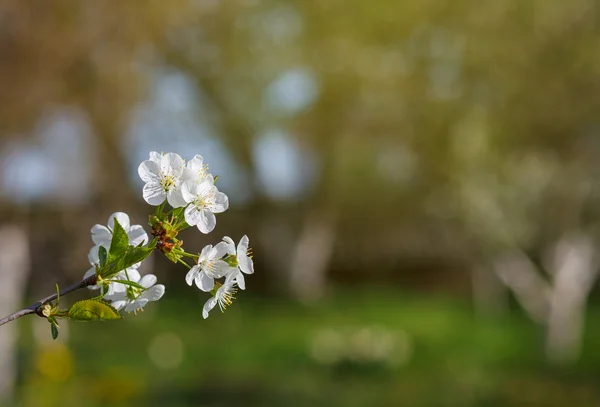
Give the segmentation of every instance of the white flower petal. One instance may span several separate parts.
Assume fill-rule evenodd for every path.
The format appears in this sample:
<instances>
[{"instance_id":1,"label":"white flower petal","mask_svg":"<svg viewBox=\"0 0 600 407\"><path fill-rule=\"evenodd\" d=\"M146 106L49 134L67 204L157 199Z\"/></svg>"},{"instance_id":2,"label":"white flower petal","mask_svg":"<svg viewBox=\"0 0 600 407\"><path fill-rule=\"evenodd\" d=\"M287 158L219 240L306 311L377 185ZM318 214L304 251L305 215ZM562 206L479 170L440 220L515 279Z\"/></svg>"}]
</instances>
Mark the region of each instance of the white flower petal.
<instances>
[{"instance_id":1,"label":"white flower petal","mask_svg":"<svg viewBox=\"0 0 600 407\"><path fill-rule=\"evenodd\" d=\"M96 272L94 267L92 267L84 274L83 279L86 279L96 274Z\"/></svg>"},{"instance_id":2,"label":"white flower petal","mask_svg":"<svg viewBox=\"0 0 600 407\"><path fill-rule=\"evenodd\" d=\"M210 208L213 213L221 213L228 209L229 203L227 195L221 192L216 192L215 194L214 201L211 206Z\"/></svg>"},{"instance_id":3,"label":"white flower petal","mask_svg":"<svg viewBox=\"0 0 600 407\"><path fill-rule=\"evenodd\" d=\"M151 205L157 206L163 203L167 196L167 195L162 186L159 182L149 182L144 185L143 190L143 197L146 202Z\"/></svg>"},{"instance_id":4,"label":"white flower petal","mask_svg":"<svg viewBox=\"0 0 600 407\"><path fill-rule=\"evenodd\" d=\"M208 300L207 300L203 307L203 312L202 314L204 319L208 318L209 314L210 311L214 308L217 303L217 301L215 297L212 297Z\"/></svg>"},{"instance_id":5,"label":"white flower petal","mask_svg":"<svg viewBox=\"0 0 600 407\"><path fill-rule=\"evenodd\" d=\"M206 245L202 250L200 254L199 262L203 260L209 259L209 253L211 253L213 248L213 246L209 244L210 245Z\"/></svg>"},{"instance_id":6,"label":"white flower petal","mask_svg":"<svg viewBox=\"0 0 600 407\"><path fill-rule=\"evenodd\" d=\"M236 271L238 272L233 275L235 276L233 281L236 283L241 290L245 290L246 288L245 282L245 278L243 274L238 270Z\"/></svg>"},{"instance_id":7,"label":"white flower petal","mask_svg":"<svg viewBox=\"0 0 600 407\"><path fill-rule=\"evenodd\" d=\"M155 162L160 163L160 162L162 158L162 153L159 153L155 151L153 151L149 153L150 160Z\"/></svg>"},{"instance_id":8,"label":"white flower petal","mask_svg":"<svg viewBox=\"0 0 600 407\"><path fill-rule=\"evenodd\" d=\"M190 203L194 201L196 199L197 195L197 185L193 180L191 181L185 181L181 186L181 191L182 197L186 203Z\"/></svg>"},{"instance_id":9,"label":"white flower petal","mask_svg":"<svg viewBox=\"0 0 600 407\"><path fill-rule=\"evenodd\" d=\"M129 228L127 233L129 238L129 244L135 246L141 244L146 244L148 241L148 236L146 232L141 225L134 225Z\"/></svg>"},{"instance_id":10,"label":"white flower petal","mask_svg":"<svg viewBox=\"0 0 600 407\"><path fill-rule=\"evenodd\" d=\"M116 309L120 311L121 310L127 305L128 301L126 300L118 300L116 301L112 301L111 305Z\"/></svg>"},{"instance_id":11,"label":"white flower petal","mask_svg":"<svg viewBox=\"0 0 600 407\"><path fill-rule=\"evenodd\" d=\"M246 254L248 250L249 246L249 238L245 234L241 239L237 247L237 253L238 257L240 254Z\"/></svg>"},{"instance_id":12,"label":"white flower petal","mask_svg":"<svg viewBox=\"0 0 600 407\"><path fill-rule=\"evenodd\" d=\"M159 284L150 288L144 292L143 291L142 295L139 297L147 299L150 301L156 301L160 299L164 295L165 291L165 286L161 284Z\"/></svg>"},{"instance_id":13,"label":"white flower petal","mask_svg":"<svg viewBox=\"0 0 600 407\"><path fill-rule=\"evenodd\" d=\"M157 277L152 274L148 274L144 276L138 281L138 284L146 288L150 288L151 287L157 282Z\"/></svg>"},{"instance_id":14,"label":"white flower petal","mask_svg":"<svg viewBox=\"0 0 600 407\"><path fill-rule=\"evenodd\" d=\"M227 244L227 254L236 254L236 249L234 241L230 238L230 237L226 236L222 238L223 242Z\"/></svg>"},{"instance_id":15,"label":"white flower petal","mask_svg":"<svg viewBox=\"0 0 600 407\"><path fill-rule=\"evenodd\" d=\"M116 212L111 215L108 220L108 227L112 230L114 230L114 224L115 218L121 226L122 226L125 231L129 230L130 226L130 219L128 215L126 213L122 212Z\"/></svg>"},{"instance_id":16,"label":"white flower petal","mask_svg":"<svg viewBox=\"0 0 600 407\"><path fill-rule=\"evenodd\" d=\"M194 190L196 196L206 196L212 194L213 192L217 192L217 188L215 187L213 181L212 183L210 179L206 179L197 184L196 182Z\"/></svg>"},{"instance_id":17,"label":"white flower petal","mask_svg":"<svg viewBox=\"0 0 600 407\"><path fill-rule=\"evenodd\" d=\"M160 167L159 163L151 160L147 160L142 162L138 168L138 173L140 177L145 183L154 182L159 182Z\"/></svg>"},{"instance_id":18,"label":"white flower petal","mask_svg":"<svg viewBox=\"0 0 600 407\"><path fill-rule=\"evenodd\" d=\"M197 180L197 171L191 169L186 167L183 171L181 179L182 179L182 182L190 181L192 182L196 182Z\"/></svg>"},{"instance_id":19,"label":"white flower petal","mask_svg":"<svg viewBox=\"0 0 600 407\"><path fill-rule=\"evenodd\" d=\"M198 288L205 292L210 292L214 287L214 279L207 275L205 272L201 271L202 272L198 273L195 279L195 282Z\"/></svg>"},{"instance_id":20,"label":"white flower petal","mask_svg":"<svg viewBox=\"0 0 600 407\"><path fill-rule=\"evenodd\" d=\"M88 254L88 260L92 266L93 265L99 264L99 255L98 251L100 247L101 246L97 245L91 248Z\"/></svg>"},{"instance_id":21,"label":"white flower petal","mask_svg":"<svg viewBox=\"0 0 600 407\"><path fill-rule=\"evenodd\" d=\"M109 285L107 293L102 297L106 300L111 301L127 301L127 298L125 286L123 284L113 283Z\"/></svg>"},{"instance_id":22,"label":"white flower petal","mask_svg":"<svg viewBox=\"0 0 600 407\"><path fill-rule=\"evenodd\" d=\"M187 162L186 167L192 170L198 171L199 170L203 170L204 168L203 157L200 155L196 154L192 159Z\"/></svg>"},{"instance_id":23,"label":"white flower petal","mask_svg":"<svg viewBox=\"0 0 600 407\"><path fill-rule=\"evenodd\" d=\"M134 301L130 303L125 307L125 311L128 312L133 312L142 309L149 301L148 299L144 298L139 298Z\"/></svg>"},{"instance_id":24,"label":"white flower petal","mask_svg":"<svg viewBox=\"0 0 600 407\"><path fill-rule=\"evenodd\" d=\"M211 272L207 272L208 275L214 278L220 278L230 273L231 272L231 268L228 263L222 260L217 260L212 263L212 267L210 271Z\"/></svg>"},{"instance_id":25,"label":"white flower petal","mask_svg":"<svg viewBox=\"0 0 600 407\"><path fill-rule=\"evenodd\" d=\"M122 275L122 279L124 280L128 280L134 282L139 282L141 278L139 271L132 267L130 267L125 270Z\"/></svg>"},{"instance_id":26,"label":"white flower petal","mask_svg":"<svg viewBox=\"0 0 600 407\"><path fill-rule=\"evenodd\" d=\"M215 228L216 224L216 219L215 215L211 212L207 210L201 210L200 213L200 221L196 224L198 228L202 233L207 234L211 232Z\"/></svg>"},{"instance_id":27,"label":"white flower petal","mask_svg":"<svg viewBox=\"0 0 600 407\"><path fill-rule=\"evenodd\" d=\"M170 206L174 208L184 207L187 203L185 199L183 197L181 188L176 188L174 189L170 189L167 193L167 200Z\"/></svg>"},{"instance_id":28,"label":"white flower petal","mask_svg":"<svg viewBox=\"0 0 600 407\"><path fill-rule=\"evenodd\" d=\"M254 272L254 267L252 259L250 258L245 254L238 256L238 263L240 268L244 273L249 274L253 274Z\"/></svg>"},{"instance_id":29,"label":"white flower petal","mask_svg":"<svg viewBox=\"0 0 600 407\"><path fill-rule=\"evenodd\" d=\"M211 258L218 259L219 259L225 256L228 252L228 244L225 242L221 242L216 245L215 245L211 251Z\"/></svg>"},{"instance_id":30,"label":"white flower petal","mask_svg":"<svg viewBox=\"0 0 600 407\"><path fill-rule=\"evenodd\" d=\"M168 153L161 157L160 168L161 174L173 176L177 178L181 177L185 163L181 156L175 153Z\"/></svg>"},{"instance_id":31,"label":"white flower petal","mask_svg":"<svg viewBox=\"0 0 600 407\"><path fill-rule=\"evenodd\" d=\"M186 275L185 279L186 283L190 286L192 286L193 281L195 280L196 276L200 271L200 270L199 266L195 265L197 266L193 266Z\"/></svg>"},{"instance_id":32,"label":"white flower petal","mask_svg":"<svg viewBox=\"0 0 600 407\"><path fill-rule=\"evenodd\" d=\"M186 221L190 226L194 226L200 224L198 223L202 221L201 211L197 207L192 204L189 204L184 211L184 217Z\"/></svg>"},{"instance_id":33,"label":"white flower petal","mask_svg":"<svg viewBox=\"0 0 600 407\"><path fill-rule=\"evenodd\" d=\"M112 234L110 230L105 226L97 224L92 227L91 231L93 243L97 245L101 245L110 246L112 238Z\"/></svg>"}]
</instances>

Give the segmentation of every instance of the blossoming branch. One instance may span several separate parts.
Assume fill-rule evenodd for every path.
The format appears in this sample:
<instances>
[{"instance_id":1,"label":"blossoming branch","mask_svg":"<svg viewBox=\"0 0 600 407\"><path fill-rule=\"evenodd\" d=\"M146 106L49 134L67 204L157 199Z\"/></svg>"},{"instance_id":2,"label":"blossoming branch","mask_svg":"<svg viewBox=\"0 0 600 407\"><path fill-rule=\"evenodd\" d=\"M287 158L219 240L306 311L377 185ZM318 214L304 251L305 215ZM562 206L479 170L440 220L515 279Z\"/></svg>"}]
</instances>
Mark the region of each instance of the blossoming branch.
<instances>
[{"instance_id":1,"label":"blossoming branch","mask_svg":"<svg viewBox=\"0 0 600 407\"><path fill-rule=\"evenodd\" d=\"M238 288L244 290L246 286L244 274L253 274L254 268L248 236L243 236L237 245L231 238L226 236L215 245L208 245L197 254L186 252L178 235L184 229L195 226L203 235L212 232L216 225L216 215L228 210L229 202L227 195L219 191L215 183L216 178L209 172L202 156L197 155L187 162L176 153L161 154L152 151L147 159L139 165L138 174L144 182L143 199L156 210L149 218L151 240L142 225L132 225L129 216L121 211L110 215L106 226L98 224L92 227L91 236L94 245L87 256L91 267L83 276L83 280L68 287L35 303L0 320L0 326L27 314L35 314L48 320L53 338L58 337L59 319L82 321L102 321L122 319L121 311L135 314L151 302L160 300L165 295L165 286L157 283L156 275L148 274L142 276L138 270L143 261L154 251L162 253L173 262L183 265L188 271L185 277L186 283L210 294L201 311L204 319L217 304L223 312L232 302ZM69 309L60 309L60 297L86 287L96 293L95 297L74 303Z\"/></svg>"}]
</instances>

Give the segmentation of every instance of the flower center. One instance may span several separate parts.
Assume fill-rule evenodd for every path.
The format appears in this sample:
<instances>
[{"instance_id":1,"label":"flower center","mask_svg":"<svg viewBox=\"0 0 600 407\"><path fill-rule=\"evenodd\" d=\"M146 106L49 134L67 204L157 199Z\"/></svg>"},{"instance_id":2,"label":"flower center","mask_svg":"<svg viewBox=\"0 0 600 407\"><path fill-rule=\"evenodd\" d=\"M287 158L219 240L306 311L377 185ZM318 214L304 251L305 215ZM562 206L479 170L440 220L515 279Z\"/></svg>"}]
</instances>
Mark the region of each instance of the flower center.
<instances>
[{"instance_id":1,"label":"flower center","mask_svg":"<svg viewBox=\"0 0 600 407\"><path fill-rule=\"evenodd\" d=\"M216 275L216 270L215 261L213 260L202 260L200 264L202 269L211 277L215 277Z\"/></svg>"},{"instance_id":2,"label":"flower center","mask_svg":"<svg viewBox=\"0 0 600 407\"><path fill-rule=\"evenodd\" d=\"M142 290L136 287L131 286L127 286L126 291L127 296L130 300L134 300L138 298L142 291Z\"/></svg>"},{"instance_id":3,"label":"flower center","mask_svg":"<svg viewBox=\"0 0 600 407\"><path fill-rule=\"evenodd\" d=\"M203 164L201 168L197 170L197 175L199 180L203 180L207 177L209 168L208 165L209 164Z\"/></svg>"},{"instance_id":4,"label":"flower center","mask_svg":"<svg viewBox=\"0 0 600 407\"><path fill-rule=\"evenodd\" d=\"M235 298L235 294L237 293L237 289L233 286L224 286L220 283L216 282L215 289L219 284L219 288L216 291L215 295L220 308L223 313L226 310L228 306L230 306Z\"/></svg>"},{"instance_id":5,"label":"flower center","mask_svg":"<svg viewBox=\"0 0 600 407\"><path fill-rule=\"evenodd\" d=\"M168 191L172 188L177 186L177 178L172 175L163 173L161 177L161 184L164 190Z\"/></svg>"},{"instance_id":6,"label":"flower center","mask_svg":"<svg viewBox=\"0 0 600 407\"><path fill-rule=\"evenodd\" d=\"M194 205L198 208L207 208L213 205L214 201L214 192L212 192L198 198L194 201Z\"/></svg>"}]
</instances>

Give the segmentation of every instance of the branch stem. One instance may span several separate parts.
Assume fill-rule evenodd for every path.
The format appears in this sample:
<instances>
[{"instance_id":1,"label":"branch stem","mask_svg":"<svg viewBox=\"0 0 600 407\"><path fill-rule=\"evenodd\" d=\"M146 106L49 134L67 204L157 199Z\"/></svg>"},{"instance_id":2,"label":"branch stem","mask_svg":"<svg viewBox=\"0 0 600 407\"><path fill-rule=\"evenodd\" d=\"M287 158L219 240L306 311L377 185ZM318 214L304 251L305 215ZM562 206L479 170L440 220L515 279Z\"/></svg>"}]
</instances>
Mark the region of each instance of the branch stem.
<instances>
[{"instance_id":1,"label":"branch stem","mask_svg":"<svg viewBox=\"0 0 600 407\"><path fill-rule=\"evenodd\" d=\"M63 296L83 288L96 284L97 280L97 276L95 274L67 287L63 290L60 291L60 294L56 293L42 299L26 308L20 310L12 314L0 319L0 326L26 315L31 314L36 314L39 316L43 317L42 312L42 307L46 304L57 299L59 295Z\"/></svg>"}]
</instances>

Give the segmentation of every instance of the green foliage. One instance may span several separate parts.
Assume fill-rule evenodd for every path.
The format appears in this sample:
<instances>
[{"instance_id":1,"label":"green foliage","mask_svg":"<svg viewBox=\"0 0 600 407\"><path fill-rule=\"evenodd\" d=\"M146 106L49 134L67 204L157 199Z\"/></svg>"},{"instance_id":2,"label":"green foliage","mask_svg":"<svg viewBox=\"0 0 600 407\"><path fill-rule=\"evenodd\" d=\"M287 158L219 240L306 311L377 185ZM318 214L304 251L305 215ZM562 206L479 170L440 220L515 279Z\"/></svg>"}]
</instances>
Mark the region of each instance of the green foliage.
<instances>
[{"instance_id":1,"label":"green foliage","mask_svg":"<svg viewBox=\"0 0 600 407\"><path fill-rule=\"evenodd\" d=\"M145 291L146 289L145 287L135 282L128 280L106 280L114 284L122 284L140 289L140 290Z\"/></svg>"},{"instance_id":2,"label":"green foliage","mask_svg":"<svg viewBox=\"0 0 600 407\"><path fill-rule=\"evenodd\" d=\"M100 245L98 252L100 264L100 266L104 266L106 264L107 256L107 252L105 247L101 246Z\"/></svg>"},{"instance_id":3,"label":"green foliage","mask_svg":"<svg viewBox=\"0 0 600 407\"><path fill-rule=\"evenodd\" d=\"M52 337L54 340L57 339L58 335L58 325L55 323L51 321L51 331Z\"/></svg>"},{"instance_id":4,"label":"green foliage","mask_svg":"<svg viewBox=\"0 0 600 407\"><path fill-rule=\"evenodd\" d=\"M101 300L90 299L80 301L74 304L73 305L68 312L68 318L79 321L101 321L121 319L122 318L117 310L109 304Z\"/></svg>"},{"instance_id":5,"label":"green foliage","mask_svg":"<svg viewBox=\"0 0 600 407\"><path fill-rule=\"evenodd\" d=\"M54 406L79 407L83 396L90 407L115 406L174 407L236 405L251 407L298 406L343 407L501 407L534 406L559 407L570 406L595 407L600 356L597 344L600 339L600 310L593 304L587 317L588 326L582 362L570 370L553 370L548 368L539 342L541 329L533 325L516 309L501 318L475 319L469 303L420 294L400 293L378 289L340 292L334 290L328 300L309 309L289 301L256 297L227 312L232 324L223 325L223 320L208 318L205 324L189 323L199 317L197 296L192 294L165 298L152 316L142 314L129 324L71 324L72 337L65 350L78 366L62 381L40 380L36 363L23 363L23 377L16 396L22 400L34 393L39 396L36 400L17 404L22 407ZM406 352L407 357L391 365L364 362L360 357L339 362L318 361L319 333L341 335L342 344L362 344L376 354L377 347L356 339L363 330L374 327L396 334L395 349ZM25 337L20 344L21 354L35 356L41 352L35 339ZM36 389L46 383L46 392L56 392L57 402L43 403L49 395L30 391L34 384ZM165 370L160 363L171 362L178 346L183 353L180 362ZM100 357L89 349L101 349L119 337L119 346L113 346ZM81 391L79 398L64 399L70 391ZM55 364L64 363L55 347ZM215 377L220 378L219 389L215 392ZM199 369L199 364L212 369Z\"/></svg>"},{"instance_id":6,"label":"green foliage","mask_svg":"<svg viewBox=\"0 0 600 407\"><path fill-rule=\"evenodd\" d=\"M129 245L129 240L128 235L115 218L111 246L106 256L104 263L100 265L97 272L98 276L107 279L113 276L119 272L143 260L151 254L156 244L155 239L146 246L141 245L135 246ZM101 256L100 250L99 255Z\"/></svg>"},{"instance_id":7,"label":"green foliage","mask_svg":"<svg viewBox=\"0 0 600 407\"><path fill-rule=\"evenodd\" d=\"M117 257L122 257L125 253L129 245L129 239L127 234L124 229L116 219L114 219L113 234L110 249L108 255L108 259L111 260Z\"/></svg>"}]
</instances>

